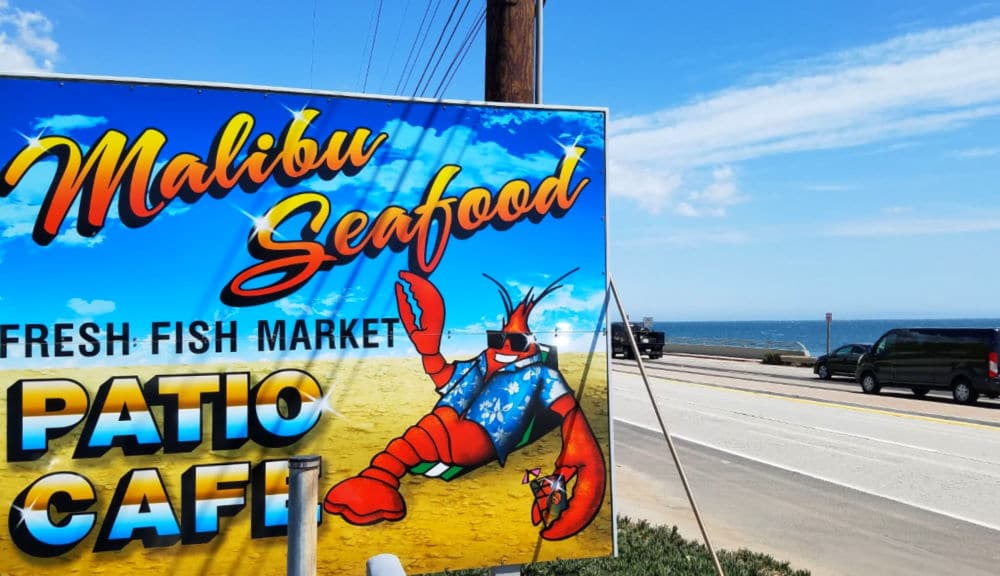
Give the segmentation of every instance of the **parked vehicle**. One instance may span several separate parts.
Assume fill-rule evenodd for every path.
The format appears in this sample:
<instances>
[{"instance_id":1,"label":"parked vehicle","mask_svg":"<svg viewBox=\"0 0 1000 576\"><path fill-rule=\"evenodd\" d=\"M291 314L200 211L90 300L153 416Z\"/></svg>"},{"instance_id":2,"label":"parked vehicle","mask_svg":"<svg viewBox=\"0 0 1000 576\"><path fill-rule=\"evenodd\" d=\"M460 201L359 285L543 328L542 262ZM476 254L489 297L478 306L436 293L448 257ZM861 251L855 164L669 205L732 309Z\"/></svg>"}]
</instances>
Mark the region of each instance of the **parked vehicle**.
<instances>
[{"instance_id":1,"label":"parked vehicle","mask_svg":"<svg viewBox=\"0 0 1000 576\"><path fill-rule=\"evenodd\" d=\"M814 372L820 379L829 379L834 375L848 375L852 377L856 377L859 359L872 348L870 344L853 343L840 346L827 355L822 355L817 358L813 367Z\"/></svg>"},{"instance_id":2,"label":"parked vehicle","mask_svg":"<svg viewBox=\"0 0 1000 576\"><path fill-rule=\"evenodd\" d=\"M630 323L640 354L647 354L651 360L662 357L666 334L662 331L656 331L646 325L638 323ZM633 353L623 321L611 323L612 357L620 355L626 358L633 358Z\"/></svg>"},{"instance_id":3,"label":"parked vehicle","mask_svg":"<svg viewBox=\"0 0 1000 576\"><path fill-rule=\"evenodd\" d=\"M981 394L994 398L1000 396L1000 373L997 368L1000 357L1000 328L909 328L890 330L876 341L871 350L860 359L856 374L857 380L865 393L878 393L883 386L909 387L917 396L924 396L930 389L950 389L956 402L973 404Z\"/></svg>"}]
</instances>

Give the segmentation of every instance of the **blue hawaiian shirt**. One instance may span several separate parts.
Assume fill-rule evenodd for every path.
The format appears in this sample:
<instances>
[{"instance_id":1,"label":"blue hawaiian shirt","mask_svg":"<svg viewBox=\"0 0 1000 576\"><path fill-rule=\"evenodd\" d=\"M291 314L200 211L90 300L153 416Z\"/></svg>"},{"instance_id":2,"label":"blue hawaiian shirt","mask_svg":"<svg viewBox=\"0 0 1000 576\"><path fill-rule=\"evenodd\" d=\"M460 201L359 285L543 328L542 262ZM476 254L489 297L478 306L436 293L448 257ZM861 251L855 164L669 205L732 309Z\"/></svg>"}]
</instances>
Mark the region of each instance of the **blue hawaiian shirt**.
<instances>
[{"instance_id":1,"label":"blue hawaiian shirt","mask_svg":"<svg viewBox=\"0 0 1000 576\"><path fill-rule=\"evenodd\" d=\"M442 397L435 406L451 407L463 417L479 424L489 433L500 464L503 465L508 454L520 441L533 416L543 408L549 408L556 399L571 392L560 372L542 363L540 353L503 367L491 379L486 380L486 358L484 352L474 359L455 362L455 370L450 380L437 390Z\"/></svg>"}]
</instances>

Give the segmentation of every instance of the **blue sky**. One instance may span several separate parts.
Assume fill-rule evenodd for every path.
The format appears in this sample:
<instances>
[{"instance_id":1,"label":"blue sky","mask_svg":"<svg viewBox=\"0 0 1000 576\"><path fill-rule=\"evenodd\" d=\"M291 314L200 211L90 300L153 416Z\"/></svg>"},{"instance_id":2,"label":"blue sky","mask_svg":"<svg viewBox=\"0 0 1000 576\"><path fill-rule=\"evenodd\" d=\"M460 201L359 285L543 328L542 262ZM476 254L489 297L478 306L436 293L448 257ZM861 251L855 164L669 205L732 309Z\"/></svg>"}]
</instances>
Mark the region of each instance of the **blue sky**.
<instances>
[{"instance_id":1,"label":"blue sky","mask_svg":"<svg viewBox=\"0 0 1000 576\"><path fill-rule=\"evenodd\" d=\"M842 318L1000 317L1000 2L844 2L699 3L552 1L545 8L544 103L606 107L609 111L610 268L631 314L667 320L756 319L820 319L827 310ZM175 2L160 4L109 1L84 8L70 1L0 0L0 68L64 73L177 79L403 95L439 93L447 99L482 99L483 34L478 34L450 83L439 79L484 3L471 1L440 70L415 87L453 3L355 2ZM404 67L427 7L434 24L408 78Z\"/></svg>"}]
</instances>

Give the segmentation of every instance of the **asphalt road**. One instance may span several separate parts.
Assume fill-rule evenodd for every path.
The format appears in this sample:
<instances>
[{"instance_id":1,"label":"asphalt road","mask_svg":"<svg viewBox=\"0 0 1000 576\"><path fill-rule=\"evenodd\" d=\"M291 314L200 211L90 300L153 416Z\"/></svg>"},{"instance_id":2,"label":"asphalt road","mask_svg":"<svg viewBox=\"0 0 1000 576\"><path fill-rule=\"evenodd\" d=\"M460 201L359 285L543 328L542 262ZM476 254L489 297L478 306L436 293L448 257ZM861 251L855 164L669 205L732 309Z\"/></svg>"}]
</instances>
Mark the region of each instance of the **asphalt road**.
<instances>
[{"instance_id":1,"label":"asphalt road","mask_svg":"<svg viewBox=\"0 0 1000 576\"><path fill-rule=\"evenodd\" d=\"M960 407L946 400L916 399L906 393L865 396L849 381L820 382L807 369L670 356L648 365L657 402L675 442L714 545L718 548L744 548L767 552L818 575L921 574L996 575L1000 569L1000 403ZM613 380L615 421L616 513L669 525L676 524L687 537L700 538L675 468L633 364L616 362Z\"/></svg>"}]
</instances>

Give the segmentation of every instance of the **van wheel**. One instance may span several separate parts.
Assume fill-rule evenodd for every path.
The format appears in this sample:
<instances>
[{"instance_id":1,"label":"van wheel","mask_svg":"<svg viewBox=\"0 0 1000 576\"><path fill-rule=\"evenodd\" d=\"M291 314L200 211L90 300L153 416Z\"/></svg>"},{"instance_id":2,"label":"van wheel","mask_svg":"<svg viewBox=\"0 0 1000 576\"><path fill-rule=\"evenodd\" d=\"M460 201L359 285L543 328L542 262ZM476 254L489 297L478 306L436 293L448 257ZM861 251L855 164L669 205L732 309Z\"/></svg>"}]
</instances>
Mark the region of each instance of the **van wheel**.
<instances>
[{"instance_id":1,"label":"van wheel","mask_svg":"<svg viewBox=\"0 0 1000 576\"><path fill-rule=\"evenodd\" d=\"M953 388L953 397L955 401L964 404L970 404L975 403L978 398L978 392L972 388L971 384L966 378L959 378L954 381Z\"/></svg>"},{"instance_id":2,"label":"van wheel","mask_svg":"<svg viewBox=\"0 0 1000 576\"><path fill-rule=\"evenodd\" d=\"M825 363L818 366L817 370L817 374L820 379L827 380L831 378L831 374L827 365Z\"/></svg>"},{"instance_id":3,"label":"van wheel","mask_svg":"<svg viewBox=\"0 0 1000 576\"><path fill-rule=\"evenodd\" d=\"M929 390L929 389L925 388L913 387L911 389L914 395L919 398L926 396Z\"/></svg>"},{"instance_id":4,"label":"van wheel","mask_svg":"<svg viewBox=\"0 0 1000 576\"><path fill-rule=\"evenodd\" d=\"M875 375L871 372L865 372L861 378L861 386L864 393L869 394L878 394L881 388Z\"/></svg>"}]
</instances>

